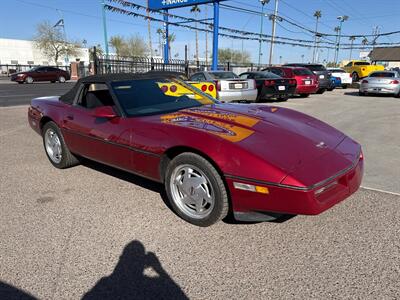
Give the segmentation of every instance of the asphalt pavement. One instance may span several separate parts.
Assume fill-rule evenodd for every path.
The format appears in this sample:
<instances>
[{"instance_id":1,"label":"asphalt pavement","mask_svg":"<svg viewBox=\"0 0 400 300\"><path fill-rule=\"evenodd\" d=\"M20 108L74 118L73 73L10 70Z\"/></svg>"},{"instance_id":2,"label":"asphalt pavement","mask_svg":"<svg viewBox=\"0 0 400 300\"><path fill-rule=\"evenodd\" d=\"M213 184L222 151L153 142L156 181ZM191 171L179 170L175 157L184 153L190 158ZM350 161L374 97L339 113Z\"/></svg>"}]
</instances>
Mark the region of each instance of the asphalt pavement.
<instances>
[{"instance_id":1,"label":"asphalt pavement","mask_svg":"<svg viewBox=\"0 0 400 300\"><path fill-rule=\"evenodd\" d=\"M0 107L20 105L26 105L30 103L31 99L36 97L61 95L71 89L75 82L57 83L40 82L31 84L19 84L14 82L10 82L3 79L0 82Z\"/></svg>"},{"instance_id":2,"label":"asphalt pavement","mask_svg":"<svg viewBox=\"0 0 400 300\"><path fill-rule=\"evenodd\" d=\"M130 299L378 299L400 299L400 200L398 179L400 167L399 100L387 97L359 97L354 95L355 90L338 90L331 93L275 104L294 108L314 115L344 131L363 144L367 169L362 188L347 200L318 216L298 216L278 222L239 224L226 221L207 228L199 228L184 222L167 207L162 186L141 178L95 163L87 162L83 165L64 170L55 169L46 158L40 137L31 130L26 121L26 106L0 108L0 208L0 299Z\"/></svg>"}]
</instances>

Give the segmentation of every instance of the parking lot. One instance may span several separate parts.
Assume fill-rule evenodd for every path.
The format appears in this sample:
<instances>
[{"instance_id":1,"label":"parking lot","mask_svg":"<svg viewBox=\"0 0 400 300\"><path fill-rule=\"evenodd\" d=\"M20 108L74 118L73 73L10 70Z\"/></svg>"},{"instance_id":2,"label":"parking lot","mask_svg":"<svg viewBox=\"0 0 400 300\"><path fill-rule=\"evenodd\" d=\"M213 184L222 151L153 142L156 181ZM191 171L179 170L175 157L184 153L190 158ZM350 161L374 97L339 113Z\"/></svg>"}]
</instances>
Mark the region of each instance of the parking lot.
<instances>
[{"instance_id":1,"label":"parking lot","mask_svg":"<svg viewBox=\"0 0 400 300\"><path fill-rule=\"evenodd\" d=\"M0 122L0 192L0 298L16 298L24 293L40 299L116 299L120 298L131 299L155 298L186 299L395 299L400 297L400 183L400 100L390 97L360 97L355 89L340 89L304 99L298 98L271 104L292 108L312 115L338 128L362 144L365 157L366 169L362 188L347 200L318 216L298 216L279 222L240 224L228 220L207 228L194 227L179 218L166 206L163 187L150 181L95 163L87 162L80 166L60 171L50 164L43 149L41 138L30 129L26 121L27 105L23 105L31 95L60 93L72 86L55 84L19 85L0 84L0 106Z\"/></svg>"}]
</instances>

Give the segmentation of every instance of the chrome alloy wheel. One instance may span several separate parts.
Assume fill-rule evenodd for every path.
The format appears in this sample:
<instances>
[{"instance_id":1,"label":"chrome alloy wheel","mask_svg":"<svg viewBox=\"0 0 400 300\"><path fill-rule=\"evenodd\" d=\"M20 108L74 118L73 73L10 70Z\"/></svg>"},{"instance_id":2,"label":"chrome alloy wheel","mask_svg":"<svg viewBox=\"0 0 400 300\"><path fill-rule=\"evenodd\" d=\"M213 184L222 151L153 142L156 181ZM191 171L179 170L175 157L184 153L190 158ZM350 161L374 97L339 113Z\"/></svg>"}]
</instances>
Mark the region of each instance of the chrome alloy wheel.
<instances>
[{"instance_id":1,"label":"chrome alloy wheel","mask_svg":"<svg viewBox=\"0 0 400 300\"><path fill-rule=\"evenodd\" d=\"M176 167L171 174L170 188L173 200L180 210L189 217L197 219L202 219L208 216L212 211L215 205L215 195L209 179L201 170L192 165L187 164Z\"/></svg>"},{"instance_id":2,"label":"chrome alloy wheel","mask_svg":"<svg viewBox=\"0 0 400 300\"><path fill-rule=\"evenodd\" d=\"M45 133L45 145L46 151L49 157L54 163L58 164L61 162L62 158L62 148L60 139L57 133L52 128L48 128L46 132Z\"/></svg>"}]
</instances>

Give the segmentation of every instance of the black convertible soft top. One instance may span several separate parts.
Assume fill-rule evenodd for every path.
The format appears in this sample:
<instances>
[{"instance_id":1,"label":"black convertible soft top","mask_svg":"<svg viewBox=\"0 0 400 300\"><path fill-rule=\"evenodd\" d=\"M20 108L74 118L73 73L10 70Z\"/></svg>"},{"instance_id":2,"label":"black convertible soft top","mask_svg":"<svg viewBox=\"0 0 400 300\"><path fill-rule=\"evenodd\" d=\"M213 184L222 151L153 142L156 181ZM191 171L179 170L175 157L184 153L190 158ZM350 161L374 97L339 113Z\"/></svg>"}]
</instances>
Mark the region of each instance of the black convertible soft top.
<instances>
[{"instance_id":1,"label":"black convertible soft top","mask_svg":"<svg viewBox=\"0 0 400 300\"><path fill-rule=\"evenodd\" d=\"M72 89L65 94L60 97L59 100L65 103L72 104L81 84L90 83L110 83L115 81L119 81L141 79L154 79L165 78L178 77L174 72L152 71L154 72L140 73L119 73L99 75L93 75L89 76L79 79Z\"/></svg>"}]
</instances>

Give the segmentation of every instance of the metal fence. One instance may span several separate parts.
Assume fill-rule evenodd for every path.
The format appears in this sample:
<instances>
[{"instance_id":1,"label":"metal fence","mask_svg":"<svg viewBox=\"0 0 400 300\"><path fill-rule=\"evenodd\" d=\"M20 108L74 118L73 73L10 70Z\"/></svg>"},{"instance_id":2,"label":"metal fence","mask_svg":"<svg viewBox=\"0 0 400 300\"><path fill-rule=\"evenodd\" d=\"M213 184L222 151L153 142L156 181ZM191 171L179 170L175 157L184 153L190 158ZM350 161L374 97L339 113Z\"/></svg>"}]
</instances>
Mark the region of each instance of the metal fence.
<instances>
[{"instance_id":1,"label":"metal fence","mask_svg":"<svg viewBox=\"0 0 400 300\"><path fill-rule=\"evenodd\" d=\"M1 76L5 77L17 72L22 72L27 71L35 67L41 67L45 65L33 65L7 64L0 64L0 76ZM53 67L65 70L69 72L70 72L70 66L62 66L50 65L46 65L46 67Z\"/></svg>"},{"instance_id":2,"label":"metal fence","mask_svg":"<svg viewBox=\"0 0 400 300\"><path fill-rule=\"evenodd\" d=\"M188 76L198 71L211 70L211 66L197 61L191 61L174 59L170 59L166 65L162 58L134 57L123 57L114 55L104 56L98 56L94 55L95 65L95 74L120 73L144 73L152 70L181 72L186 74ZM219 71L220 70L232 71L236 73L240 73L248 71L254 71L260 69L265 66L259 68L253 64L234 64L227 62L218 66Z\"/></svg>"}]
</instances>

